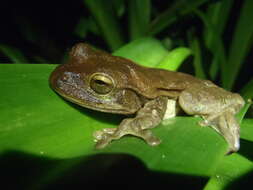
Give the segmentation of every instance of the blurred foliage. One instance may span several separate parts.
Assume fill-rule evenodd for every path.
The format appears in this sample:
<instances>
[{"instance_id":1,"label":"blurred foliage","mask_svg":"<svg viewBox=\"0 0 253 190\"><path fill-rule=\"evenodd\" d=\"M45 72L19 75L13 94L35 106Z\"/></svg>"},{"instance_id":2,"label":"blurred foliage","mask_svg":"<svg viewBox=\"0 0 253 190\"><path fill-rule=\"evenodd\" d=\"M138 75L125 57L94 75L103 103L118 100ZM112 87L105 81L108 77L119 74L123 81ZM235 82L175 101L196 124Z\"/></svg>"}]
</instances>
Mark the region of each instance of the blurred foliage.
<instances>
[{"instance_id":1,"label":"blurred foliage","mask_svg":"<svg viewBox=\"0 0 253 190\"><path fill-rule=\"evenodd\" d=\"M124 56L146 66L182 71L191 73L200 78L213 80L221 86L229 90L239 91L245 99L253 98L252 67L251 69L253 42L253 0L173 0L169 1L133 0L126 1L122 0L79 0L62 2L52 1L32 1L25 3L21 1L17 1L1 6L4 22L7 26L1 28L0 43L0 63L37 63L60 64L66 61L70 47L77 42L83 41L101 49L112 51L114 55ZM91 133L98 123L88 117L74 120L73 124L66 122L52 119L50 115L43 120L38 116L45 116L49 106L65 110L57 113L55 117L59 118L63 117L67 119L68 111L77 118L81 117L79 111L75 112L58 99L50 90L47 85L36 79L46 80L54 65L42 65L36 69L34 65L14 65L6 67L0 66L1 77L0 81L7 94L1 93L1 108L0 143L4 151L11 149L16 151L17 161L23 160L28 155L23 155L18 151L23 151L35 154L40 158L32 158L39 165L43 162L39 156L44 154L42 150L47 150L48 156L55 159L45 161L48 168L41 171L43 177L27 186L37 188L36 184L47 184L53 179L62 179L62 171L68 172L73 167L79 167L81 163L90 163L89 158L68 159L79 156L94 154L91 143L83 145L80 141L84 138L80 131L87 131L86 135ZM215 151L215 145L208 145L207 152L196 153L191 147L183 148L185 144L181 144L181 140L173 139L177 144L168 142L164 148L150 151L148 148L128 139L119 144L119 148L125 148L124 152L116 147L102 153L114 153L116 157L110 157L108 162L103 162L107 167L117 160L125 160L118 153L128 153L143 161L149 169L168 173L168 179L183 179L187 182L197 178L198 189L214 190L227 189L235 189L252 177L252 154L249 150L252 146L252 119L244 119L242 123L242 148L239 153L227 157L223 156L223 145ZM202 146L197 146L198 140L203 141L206 137L212 139L212 133L207 133L205 137L194 139L198 131L192 133L188 131L189 137L184 137L188 143L193 145L201 151L205 151ZM64 144L65 139L72 134L74 130L67 130L69 125L81 126L82 121L91 123L92 129L75 128L75 139ZM174 123L180 128L181 123L189 123L189 129L194 126L195 119L180 118ZM171 158L159 165L159 157L151 153L159 155L172 154ZM51 124L60 122L67 131L59 132L57 125L50 130ZM149 181L153 177L159 176L161 180L166 178L158 173L146 176ZM26 100L27 92L41 95ZM42 121L45 130L33 129ZM249 102L241 113L240 118L245 114L250 104ZM252 107L245 117L252 118L253 114ZM6 153L2 157L2 163L7 162L4 156L14 153ZM157 129L159 135L168 134L161 130ZM93 168L86 168L90 176ZM44 90L38 91L37 86L43 86ZM14 77L12 83L8 83L10 76ZM207 159L206 164L198 160ZM37 136L37 140L35 144L33 135ZM133 147L128 147L127 143L132 143ZM24 131L19 125L26 126ZM181 151L177 158L176 151ZM141 149L149 153L139 152ZM55 141L59 147L54 147ZM189 166L184 160L189 160ZM32 74L36 70L37 76ZM201 169L207 169L206 173ZM51 100L56 101L53 105Z\"/></svg>"},{"instance_id":2,"label":"blurred foliage","mask_svg":"<svg viewBox=\"0 0 253 190\"><path fill-rule=\"evenodd\" d=\"M251 62L246 59L252 51L253 27L251 23L253 2L249 0L240 1L234 0L223 0L219 1L205 0L185 0L169 1L131 0L127 1L119 0L113 0L109 2L102 0L80 0L75 2L62 3L62 10L57 10L58 2L52 2L48 8L49 2L38 2L39 10L28 8L32 12L24 14L21 10L10 5L6 7L7 11L16 12L10 16L10 23L1 31L6 33L0 36L0 51L5 58L1 61L16 63L61 63L65 62L69 48L75 43L80 41L84 41L93 45L99 48L113 51L136 39L151 36L155 37L163 41L169 51L176 47L190 47L193 58L193 67L195 71L195 75L201 78L208 78L215 81L228 90L235 89L239 89L251 79L251 73L241 73L240 70L247 71ZM17 6L30 7L26 4L36 7L34 2L23 4L17 2ZM47 10L48 14L41 16L43 8ZM182 69L189 72L189 68L183 65ZM6 34L12 37L6 39ZM30 16L34 13L34 18Z\"/></svg>"}]
</instances>

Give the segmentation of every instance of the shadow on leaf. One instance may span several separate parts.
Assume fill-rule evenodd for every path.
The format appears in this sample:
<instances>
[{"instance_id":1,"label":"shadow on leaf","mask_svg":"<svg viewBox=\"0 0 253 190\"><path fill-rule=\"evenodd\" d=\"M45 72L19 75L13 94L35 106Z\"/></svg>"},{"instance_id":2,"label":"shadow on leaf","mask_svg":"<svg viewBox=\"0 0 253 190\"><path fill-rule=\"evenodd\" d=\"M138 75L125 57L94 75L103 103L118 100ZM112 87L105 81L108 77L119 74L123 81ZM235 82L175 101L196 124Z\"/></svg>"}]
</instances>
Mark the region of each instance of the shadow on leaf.
<instances>
[{"instance_id":1,"label":"shadow on leaf","mask_svg":"<svg viewBox=\"0 0 253 190\"><path fill-rule=\"evenodd\" d=\"M251 171L249 172L235 180L228 185L223 189L228 190L235 190L242 189L246 190L248 189L252 189L253 173L253 171Z\"/></svg>"},{"instance_id":2,"label":"shadow on leaf","mask_svg":"<svg viewBox=\"0 0 253 190\"><path fill-rule=\"evenodd\" d=\"M137 158L126 154L99 154L86 157L82 157L62 160L56 160L24 153L12 151L14 152L6 152L0 156L0 162L2 185L6 185L5 189L84 189L88 187L92 189L107 187L111 189L131 189L156 187L162 187L165 185L166 189L198 189L202 189L209 178L203 177L151 171Z\"/></svg>"}]
</instances>

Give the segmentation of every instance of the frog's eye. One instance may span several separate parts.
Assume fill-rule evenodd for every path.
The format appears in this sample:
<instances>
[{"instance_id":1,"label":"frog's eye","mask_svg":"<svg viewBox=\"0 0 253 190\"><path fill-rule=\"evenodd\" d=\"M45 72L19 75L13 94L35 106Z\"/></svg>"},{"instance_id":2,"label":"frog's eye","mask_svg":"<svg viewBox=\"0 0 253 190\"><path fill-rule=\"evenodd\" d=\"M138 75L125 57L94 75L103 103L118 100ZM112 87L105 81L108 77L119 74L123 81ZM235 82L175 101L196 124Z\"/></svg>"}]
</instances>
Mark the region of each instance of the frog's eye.
<instances>
[{"instance_id":1,"label":"frog's eye","mask_svg":"<svg viewBox=\"0 0 253 190\"><path fill-rule=\"evenodd\" d=\"M101 74L95 74L91 76L90 81L90 86L96 93L104 95L107 94L113 90L114 86L113 80L109 77L105 75Z\"/></svg>"}]
</instances>

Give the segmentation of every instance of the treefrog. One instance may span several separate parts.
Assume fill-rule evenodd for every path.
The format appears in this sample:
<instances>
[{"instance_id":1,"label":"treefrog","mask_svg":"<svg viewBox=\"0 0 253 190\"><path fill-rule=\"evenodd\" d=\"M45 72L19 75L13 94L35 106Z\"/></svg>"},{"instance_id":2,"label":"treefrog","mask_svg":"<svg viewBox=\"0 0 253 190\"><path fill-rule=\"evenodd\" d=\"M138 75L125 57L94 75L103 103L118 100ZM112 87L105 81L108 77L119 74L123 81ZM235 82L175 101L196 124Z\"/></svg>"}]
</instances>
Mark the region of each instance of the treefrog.
<instances>
[{"instance_id":1,"label":"treefrog","mask_svg":"<svg viewBox=\"0 0 253 190\"><path fill-rule=\"evenodd\" d=\"M52 73L50 77L50 84L53 89L64 98L74 103L84 107L99 111L118 114L135 115L133 118L127 118L122 121L117 128L109 128L103 129L94 133L94 137L96 142L96 148L103 148L109 144L112 140L118 139L125 135L133 135L144 139L149 145L153 146L157 145L161 142L159 138L152 134L151 128L153 128L160 124L162 120L172 117L176 115L177 106L187 114L202 117L203 119L199 124L202 126L210 126L223 136L229 146L229 152L236 152L239 148L240 127L234 115L243 107L245 102L242 97L238 94L227 91L219 87L210 81L196 78L188 74L166 70L144 67L124 58L115 56L99 50L95 50L85 43L79 43L71 49L68 62L57 67Z\"/></svg>"}]
</instances>

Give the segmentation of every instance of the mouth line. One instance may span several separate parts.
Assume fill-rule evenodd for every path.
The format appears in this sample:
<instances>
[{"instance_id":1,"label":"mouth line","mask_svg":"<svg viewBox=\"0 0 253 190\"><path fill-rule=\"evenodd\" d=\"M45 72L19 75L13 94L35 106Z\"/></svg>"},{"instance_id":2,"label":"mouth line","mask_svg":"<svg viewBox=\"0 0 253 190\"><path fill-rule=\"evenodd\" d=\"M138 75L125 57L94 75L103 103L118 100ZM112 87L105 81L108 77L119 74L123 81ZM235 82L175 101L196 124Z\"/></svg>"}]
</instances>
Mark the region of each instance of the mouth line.
<instances>
[{"instance_id":1,"label":"mouth line","mask_svg":"<svg viewBox=\"0 0 253 190\"><path fill-rule=\"evenodd\" d=\"M96 107L92 106L92 104L87 102L86 100L85 103L87 104L85 104L81 101L74 98L70 96L66 95L63 93L57 88L55 88L55 91L61 96L65 99L73 103L85 108L91 109L97 111L108 113L119 114L123 114L125 115L132 114L132 113L123 109L110 109L102 107Z\"/></svg>"}]
</instances>

